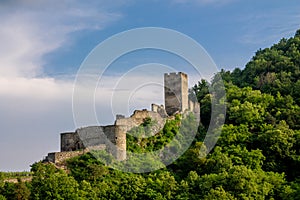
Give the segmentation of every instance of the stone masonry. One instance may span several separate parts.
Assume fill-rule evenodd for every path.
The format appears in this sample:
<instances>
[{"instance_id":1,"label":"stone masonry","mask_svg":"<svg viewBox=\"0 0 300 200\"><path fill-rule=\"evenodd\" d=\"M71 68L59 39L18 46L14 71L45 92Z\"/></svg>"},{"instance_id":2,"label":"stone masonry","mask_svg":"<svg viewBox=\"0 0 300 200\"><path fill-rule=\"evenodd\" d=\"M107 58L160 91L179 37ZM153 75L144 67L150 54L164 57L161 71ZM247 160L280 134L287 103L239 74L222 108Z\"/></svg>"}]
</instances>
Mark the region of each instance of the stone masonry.
<instances>
[{"instance_id":1,"label":"stone masonry","mask_svg":"<svg viewBox=\"0 0 300 200\"><path fill-rule=\"evenodd\" d=\"M165 100L165 109L168 115L172 115L176 113L177 112L183 112L188 109L188 79L186 74L181 72L177 73L164 74L164 80Z\"/></svg>"},{"instance_id":2,"label":"stone masonry","mask_svg":"<svg viewBox=\"0 0 300 200\"><path fill-rule=\"evenodd\" d=\"M117 115L114 125L102 126L90 126L77 129L75 132L71 132L61 133L61 151L48 154L44 161L48 162L52 162L56 164L63 162L63 160L86 153L92 149L104 150L105 149L113 155L117 160L121 161L126 159L126 133L133 128L142 124L146 118L151 118L151 120L155 122L151 129L151 135L154 135L160 131L164 126L167 118L177 113L182 113L187 110L191 111L200 116L200 106L198 102L189 101L188 96L188 78L186 74L182 72L176 73L164 74L164 88L165 106L153 104L151 106L151 111L145 110L136 110L129 118L122 115Z\"/></svg>"}]
</instances>

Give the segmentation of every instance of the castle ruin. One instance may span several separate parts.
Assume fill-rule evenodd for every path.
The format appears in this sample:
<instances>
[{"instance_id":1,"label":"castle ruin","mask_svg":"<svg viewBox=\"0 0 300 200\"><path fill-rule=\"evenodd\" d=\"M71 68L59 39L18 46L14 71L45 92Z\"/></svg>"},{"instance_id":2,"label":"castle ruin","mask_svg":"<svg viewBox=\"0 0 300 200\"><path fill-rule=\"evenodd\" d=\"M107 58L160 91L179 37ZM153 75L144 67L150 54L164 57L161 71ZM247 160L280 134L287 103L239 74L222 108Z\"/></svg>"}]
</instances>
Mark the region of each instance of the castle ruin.
<instances>
[{"instance_id":1,"label":"castle ruin","mask_svg":"<svg viewBox=\"0 0 300 200\"><path fill-rule=\"evenodd\" d=\"M196 116L200 116L200 106L198 102L194 102L188 99L188 75L182 72L176 73L168 73L164 74L164 90L165 106L153 104L151 106L151 111L145 110L136 110L129 118L122 115L117 115L114 125L102 126L90 126L77 129L75 132L68 132L59 134L61 137L60 152L49 153L44 161L57 164L61 163L66 159L83 154L91 150L106 150L112 154L117 160L121 161L126 159L126 133L133 128L139 126L148 118L155 121L155 125L151 128L151 132L153 135L159 132L164 126L167 119L177 113L182 113L188 110L194 112Z\"/></svg>"}]
</instances>

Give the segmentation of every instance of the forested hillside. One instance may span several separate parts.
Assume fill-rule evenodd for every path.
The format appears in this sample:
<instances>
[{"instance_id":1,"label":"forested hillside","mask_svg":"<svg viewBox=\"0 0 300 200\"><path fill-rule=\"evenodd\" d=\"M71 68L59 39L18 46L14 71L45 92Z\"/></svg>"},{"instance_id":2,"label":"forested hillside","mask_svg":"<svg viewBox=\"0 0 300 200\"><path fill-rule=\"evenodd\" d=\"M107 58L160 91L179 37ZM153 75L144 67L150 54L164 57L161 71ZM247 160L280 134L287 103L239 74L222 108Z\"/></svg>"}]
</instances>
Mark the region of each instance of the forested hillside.
<instances>
[{"instance_id":1,"label":"forested hillside","mask_svg":"<svg viewBox=\"0 0 300 200\"><path fill-rule=\"evenodd\" d=\"M213 150L204 159L199 155L203 154L200 150L210 119L212 93L207 92L210 86L215 87L217 77L209 84L206 80L202 80L192 88L201 104L201 124L197 135L192 145L175 163L157 171L139 174L122 172L108 168L90 154L74 158L67 161L67 170L56 169L52 164L35 163L32 167L33 177L31 182L25 182L12 183L4 182L5 178L0 176L0 200L7 199L127 199L223 199L300 199L300 55L300 30L298 30L293 38L287 39L282 39L276 44L269 48L258 50L255 55L243 69L237 69L230 71L221 70L220 74L224 81L226 92L226 103L227 111L222 133ZM138 141L133 137L128 137L127 150L134 152L144 152L159 149L170 141L178 132L180 116L169 121L161 132L152 137ZM144 123L152 123L150 119ZM143 129L135 129L139 131Z\"/></svg>"}]
</instances>

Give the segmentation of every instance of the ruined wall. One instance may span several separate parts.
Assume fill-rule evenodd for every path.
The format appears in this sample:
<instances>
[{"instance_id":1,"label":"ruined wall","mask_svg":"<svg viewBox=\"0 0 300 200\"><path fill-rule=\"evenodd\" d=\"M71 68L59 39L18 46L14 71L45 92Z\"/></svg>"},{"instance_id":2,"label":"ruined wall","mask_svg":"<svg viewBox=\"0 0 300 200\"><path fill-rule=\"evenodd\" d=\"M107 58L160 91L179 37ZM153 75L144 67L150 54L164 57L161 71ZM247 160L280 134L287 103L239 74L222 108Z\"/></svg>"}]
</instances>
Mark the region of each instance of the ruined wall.
<instances>
[{"instance_id":1,"label":"ruined wall","mask_svg":"<svg viewBox=\"0 0 300 200\"><path fill-rule=\"evenodd\" d=\"M146 118L151 118L152 121L155 121L154 125L151 128L151 135L155 135L157 133L164 127L166 119L161 117L161 116L159 113L151 111L145 110L135 110L133 116L132 114L129 118L119 119L115 121L115 125L121 126L125 126L123 128L125 132L127 132L133 128L138 126L142 124Z\"/></svg>"},{"instance_id":2,"label":"ruined wall","mask_svg":"<svg viewBox=\"0 0 300 200\"><path fill-rule=\"evenodd\" d=\"M108 148L108 151L113 154L114 157L118 160L125 160L126 158L126 129L124 129L124 127L120 125L109 125L111 126L106 126L102 127L104 131L104 133L107 138L112 144L106 144ZM117 121L119 119L126 119L123 117L117 117Z\"/></svg>"},{"instance_id":3,"label":"ruined wall","mask_svg":"<svg viewBox=\"0 0 300 200\"><path fill-rule=\"evenodd\" d=\"M196 101L197 102L191 101L193 100L189 100L189 108L188 109L193 112L196 113L200 113L200 103Z\"/></svg>"},{"instance_id":4,"label":"ruined wall","mask_svg":"<svg viewBox=\"0 0 300 200\"><path fill-rule=\"evenodd\" d=\"M189 100L189 111L193 112L196 118L197 122L200 122L200 103L197 101L195 101Z\"/></svg>"},{"instance_id":5,"label":"ruined wall","mask_svg":"<svg viewBox=\"0 0 300 200\"><path fill-rule=\"evenodd\" d=\"M61 164L67 159L77 156L81 155L84 153L81 151L70 151L66 152L57 152L49 153L45 160L48 162L51 162L59 165L60 164Z\"/></svg>"},{"instance_id":6,"label":"ruined wall","mask_svg":"<svg viewBox=\"0 0 300 200\"><path fill-rule=\"evenodd\" d=\"M157 112L162 118L167 118L168 116L165 109L163 105L151 104L151 109L153 112Z\"/></svg>"},{"instance_id":7,"label":"ruined wall","mask_svg":"<svg viewBox=\"0 0 300 200\"><path fill-rule=\"evenodd\" d=\"M99 126L90 126L88 127L80 128L76 130L76 132L79 136L81 140L85 147L97 146L98 145L107 143L106 142L106 136L104 132L105 130L103 127Z\"/></svg>"},{"instance_id":8,"label":"ruined wall","mask_svg":"<svg viewBox=\"0 0 300 200\"><path fill-rule=\"evenodd\" d=\"M184 111L189 108L188 103L188 78L186 74L181 72L177 73L172 73L168 74L168 73L164 74L164 83L165 103L165 109L168 115L172 115L178 111L180 112Z\"/></svg>"},{"instance_id":9,"label":"ruined wall","mask_svg":"<svg viewBox=\"0 0 300 200\"><path fill-rule=\"evenodd\" d=\"M126 153L126 139L127 127L125 126L120 125L116 125L115 130L115 143L117 148L115 154L116 159L119 160L125 160L127 156Z\"/></svg>"},{"instance_id":10,"label":"ruined wall","mask_svg":"<svg viewBox=\"0 0 300 200\"><path fill-rule=\"evenodd\" d=\"M73 151L85 148L81 140L76 132L68 132L66 133L61 133L61 152L68 151Z\"/></svg>"},{"instance_id":11,"label":"ruined wall","mask_svg":"<svg viewBox=\"0 0 300 200\"><path fill-rule=\"evenodd\" d=\"M181 111L184 111L188 109L188 100L189 102L188 97L188 78L187 74L180 72L179 72L181 79Z\"/></svg>"},{"instance_id":12,"label":"ruined wall","mask_svg":"<svg viewBox=\"0 0 300 200\"><path fill-rule=\"evenodd\" d=\"M116 136L116 126L114 125L110 125L108 126L104 126L102 127L105 135L110 142L114 144L116 144L115 138Z\"/></svg>"},{"instance_id":13,"label":"ruined wall","mask_svg":"<svg viewBox=\"0 0 300 200\"><path fill-rule=\"evenodd\" d=\"M61 136L61 151L74 151L88 147L95 146L102 144L106 144L106 138L108 138L111 142L115 144L115 127L114 125L110 125L108 126L92 126L80 128L75 131L76 132L62 133Z\"/></svg>"},{"instance_id":14,"label":"ruined wall","mask_svg":"<svg viewBox=\"0 0 300 200\"><path fill-rule=\"evenodd\" d=\"M123 160L126 159L126 128L122 128L122 126L112 125L107 126L92 126L80 128L74 132L68 133L61 133L61 151L60 153L77 151L81 149L98 149L102 149L103 145L111 153L119 160ZM50 154L49 159L51 160L55 159ZM54 154L57 158L60 154ZM122 116L121 119L125 119ZM70 155L74 155L71 152ZM65 155L69 155L68 153Z\"/></svg>"},{"instance_id":15,"label":"ruined wall","mask_svg":"<svg viewBox=\"0 0 300 200\"><path fill-rule=\"evenodd\" d=\"M113 152L118 160L122 160L126 159L126 133L132 129L133 128L139 126L143 123L146 118L151 118L151 120L155 122L150 128L150 135L154 135L160 131L164 126L166 121L167 120L160 115L162 114L166 115L166 113L161 111L162 112L161 114L157 112L152 111L148 111L144 109L145 110L137 110L128 118L117 118L115 122L115 143L117 147L117 152ZM156 107L155 108L159 109L160 108Z\"/></svg>"},{"instance_id":16,"label":"ruined wall","mask_svg":"<svg viewBox=\"0 0 300 200\"><path fill-rule=\"evenodd\" d=\"M46 156L45 161L54 163L58 165L63 163L66 159L69 159L73 157L82 155L92 150L103 150L107 147L104 145L99 145L91 148L87 148L83 150L72 151L56 152L48 153L47 158Z\"/></svg>"}]
</instances>

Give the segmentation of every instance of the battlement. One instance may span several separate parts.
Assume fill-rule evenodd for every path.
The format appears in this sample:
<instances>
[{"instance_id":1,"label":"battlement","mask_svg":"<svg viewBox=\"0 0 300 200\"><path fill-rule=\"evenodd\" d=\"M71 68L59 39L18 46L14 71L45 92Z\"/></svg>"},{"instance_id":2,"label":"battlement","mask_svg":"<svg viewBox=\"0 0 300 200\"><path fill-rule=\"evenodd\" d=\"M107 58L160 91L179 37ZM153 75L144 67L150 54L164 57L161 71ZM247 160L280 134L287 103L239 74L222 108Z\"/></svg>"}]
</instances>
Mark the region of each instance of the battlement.
<instances>
[{"instance_id":1,"label":"battlement","mask_svg":"<svg viewBox=\"0 0 300 200\"><path fill-rule=\"evenodd\" d=\"M182 76L187 77L187 74L186 74L182 72L173 72L169 73L165 73L164 76L167 77L171 77Z\"/></svg>"}]
</instances>

